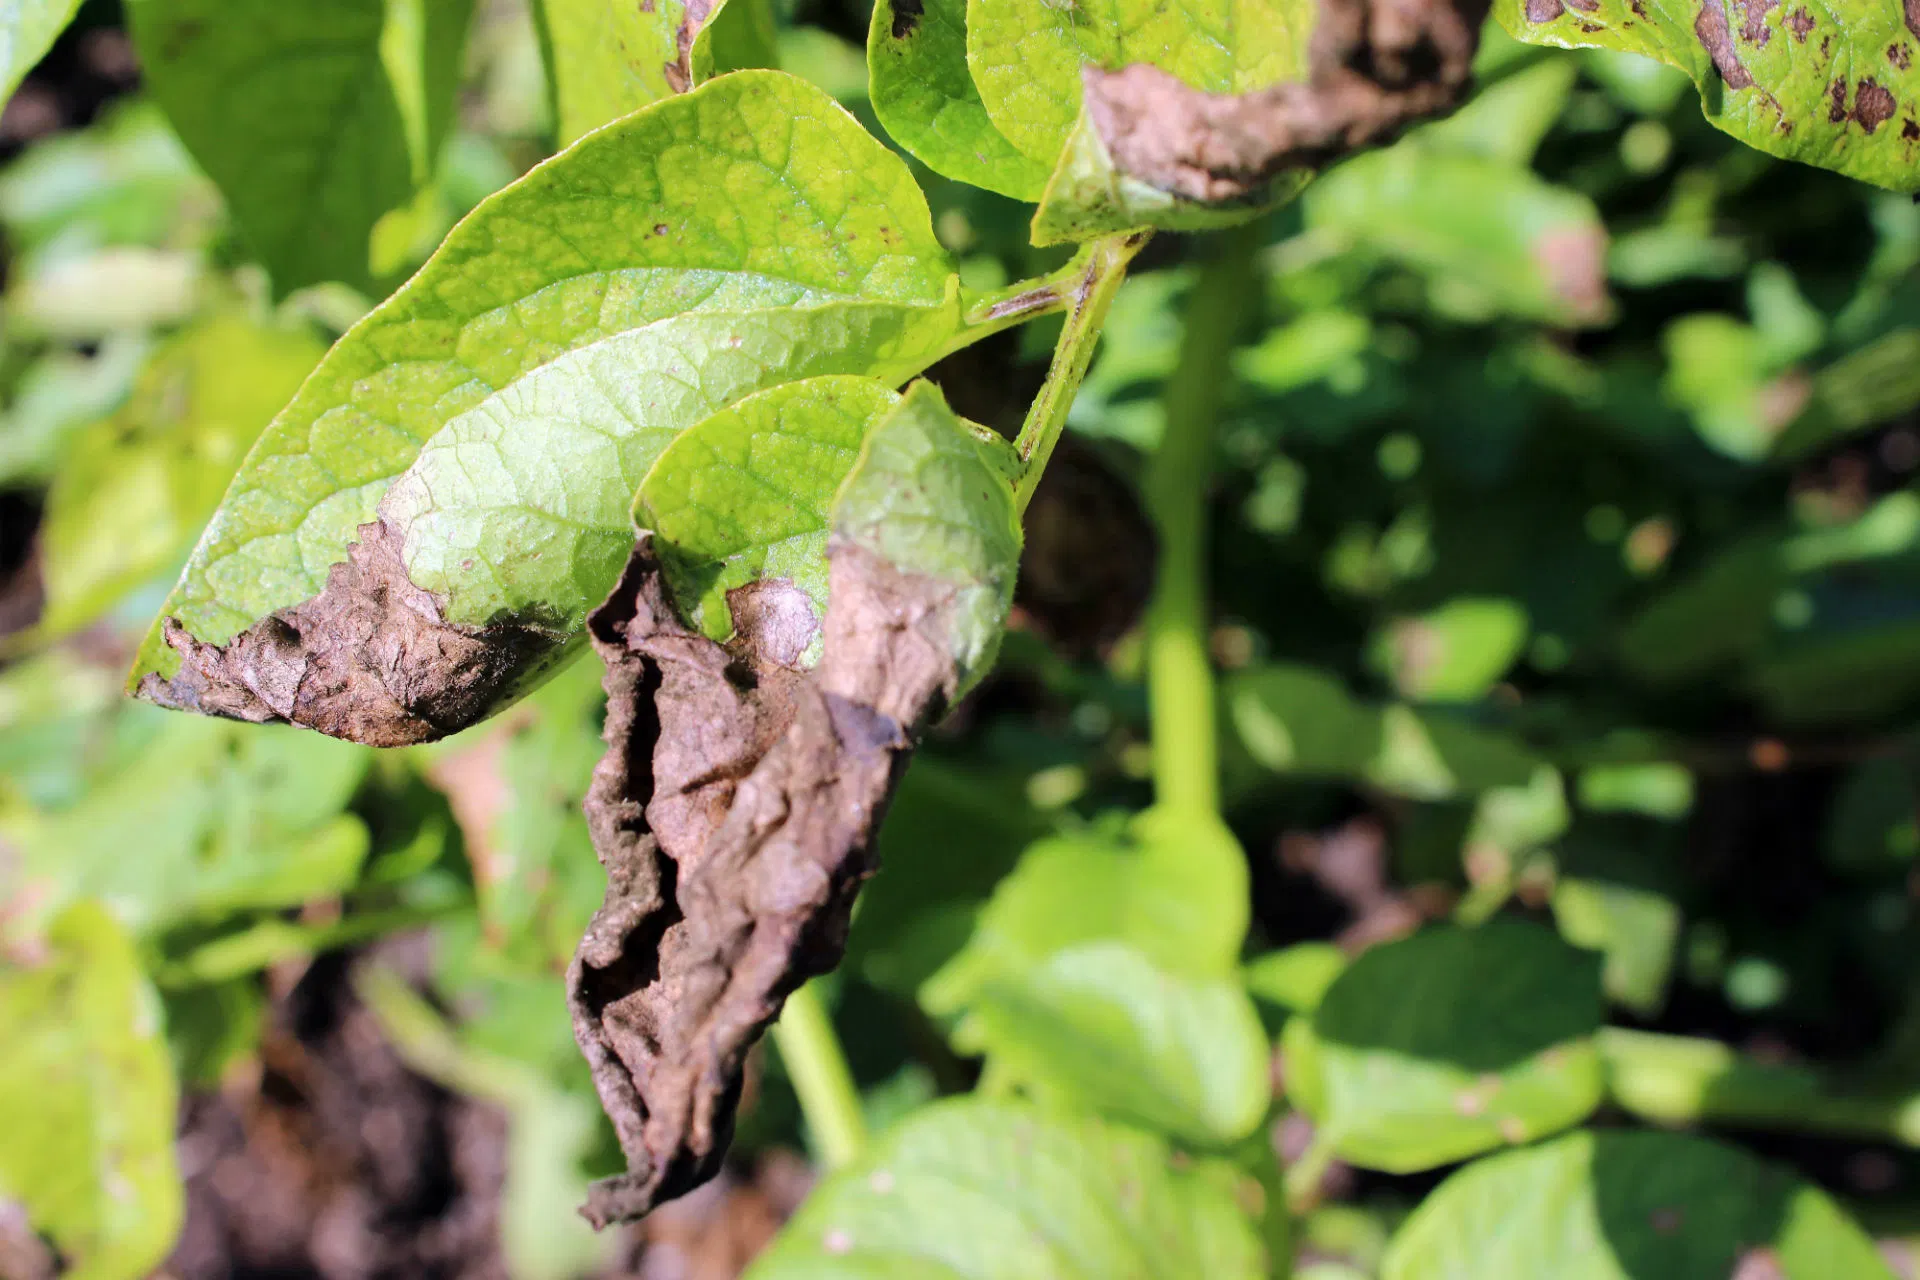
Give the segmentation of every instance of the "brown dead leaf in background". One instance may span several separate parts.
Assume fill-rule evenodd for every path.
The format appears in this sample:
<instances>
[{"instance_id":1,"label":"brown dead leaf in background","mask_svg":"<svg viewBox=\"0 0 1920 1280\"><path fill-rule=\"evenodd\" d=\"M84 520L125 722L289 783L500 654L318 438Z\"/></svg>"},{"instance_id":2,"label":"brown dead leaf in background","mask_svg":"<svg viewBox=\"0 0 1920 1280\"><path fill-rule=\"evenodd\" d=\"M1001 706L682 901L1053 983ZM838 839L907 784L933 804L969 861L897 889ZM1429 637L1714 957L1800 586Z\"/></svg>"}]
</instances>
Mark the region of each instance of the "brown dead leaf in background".
<instances>
[{"instance_id":1,"label":"brown dead leaf in background","mask_svg":"<svg viewBox=\"0 0 1920 1280\"><path fill-rule=\"evenodd\" d=\"M568 977L575 1032L629 1162L629 1174L597 1183L583 1212L596 1226L637 1217L715 1176L730 1138L746 1054L797 986L839 962L857 887L875 868L871 841L923 723L950 698L957 678L948 643L951 586L908 573L850 544L833 545L823 659L810 674L773 660L799 652L790 633L804 598L789 583L760 583L735 608L736 621L779 619L768 636L744 635L724 647L683 626L644 536L610 598L589 620L589 636L607 666L607 754L597 767L587 802L589 825L610 881L605 902L583 939ZM782 591L799 598L783 604L768 597Z\"/></svg>"}]
</instances>

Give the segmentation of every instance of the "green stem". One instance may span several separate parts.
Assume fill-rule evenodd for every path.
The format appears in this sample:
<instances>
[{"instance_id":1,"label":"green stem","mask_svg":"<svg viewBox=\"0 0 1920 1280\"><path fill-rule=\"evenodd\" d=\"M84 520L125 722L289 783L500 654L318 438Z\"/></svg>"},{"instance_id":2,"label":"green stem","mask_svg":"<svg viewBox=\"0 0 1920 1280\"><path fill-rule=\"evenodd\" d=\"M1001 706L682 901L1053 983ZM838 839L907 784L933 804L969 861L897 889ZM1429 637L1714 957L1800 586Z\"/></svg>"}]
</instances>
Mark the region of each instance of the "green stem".
<instances>
[{"instance_id":1,"label":"green stem","mask_svg":"<svg viewBox=\"0 0 1920 1280\"><path fill-rule=\"evenodd\" d=\"M857 1158L865 1146L867 1136L859 1094L816 981L793 991L772 1031L776 1046L797 1094L803 1114L820 1159L829 1170L842 1167Z\"/></svg>"},{"instance_id":2,"label":"green stem","mask_svg":"<svg viewBox=\"0 0 1920 1280\"><path fill-rule=\"evenodd\" d=\"M1155 589L1146 620L1146 661L1156 795L1158 804L1185 813L1217 815L1219 806L1214 683L1209 659L1206 560L1206 492L1212 469L1215 427L1229 380L1232 342L1260 293L1257 251L1263 242L1263 227L1257 222L1219 234L1189 298L1179 361L1164 387L1165 433L1144 481L1146 503L1159 535L1159 556Z\"/></svg>"},{"instance_id":3,"label":"green stem","mask_svg":"<svg viewBox=\"0 0 1920 1280\"><path fill-rule=\"evenodd\" d=\"M1815 1072L1803 1067L1762 1063L1719 1042L1606 1027L1597 1040L1606 1067L1610 1097L1623 1111L1665 1124L1700 1122L1858 1137L1920 1147L1920 1097L1843 1091Z\"/></svg>"},{"instance_id":4,"label":"green stem","mask_svg":"<svg viewBox=\"0 0 1920 1280\"><path fill-rule=\"evenodd\" d=\"M1022 468L1015 495L1018 509L1023 512L1032 498L1066 422L1069 410L1091 362L1109 306L1125 277L1127 265L1147 241L1147 233L1125 233L1091 241L1069 265L1071 283L1053 286L1069 308L1045 383L1033 403L1014 445Z\"/></svg>"}]
</instances>

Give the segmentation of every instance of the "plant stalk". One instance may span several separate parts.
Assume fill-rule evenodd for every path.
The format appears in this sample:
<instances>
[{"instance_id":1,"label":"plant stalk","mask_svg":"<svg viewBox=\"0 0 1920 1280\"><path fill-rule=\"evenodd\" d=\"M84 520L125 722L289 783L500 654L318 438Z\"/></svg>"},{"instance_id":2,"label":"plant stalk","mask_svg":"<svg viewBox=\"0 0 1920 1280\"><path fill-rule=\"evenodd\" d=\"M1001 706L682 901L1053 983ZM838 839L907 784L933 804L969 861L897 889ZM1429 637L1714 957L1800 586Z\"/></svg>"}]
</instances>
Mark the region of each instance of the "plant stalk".
<instances>
[{"instance_id":1,"label":"plant stalk","mask_svg":"<svg viewBox=\"0 0 1920 1280\"><path fill-rule=\"evenodd\" d=\"M1232 343L1260 297L1259 251L1264 228L1257 222L1220 233L1209 242L1215 253L1205 262L1187 303L1186 323L1177 365L1164 386L1165 429L1144 483L1146 503L1159 537L1157 578L1146 620L1145 650L1156 798L1160 806L1217 820L1219 801L1214 680L1209 658L1206 498L1213 462L1216 426L1229 380Z\"/></svg>"},{"instance_id":2,"label":"plant stalk","mask_svg":"<svg viewBox=\"0 0 1920 1280\"><path fill-rule=\"evenodd\" d=\"M780 1057L792 1082L819 1160L830 1171L854 1161L866 1146L867 1132L859 1094L816 980L802 986L788 997L783 1012L771 1031Z\"/></svg>"},{"instance_id":3,"label":"plant stalk","mask_svg":"<svg viewBox=\"0 0 1920 1280\"><path fill-rule=\"evenodd\" d=\"M1149 234L1137 232L1108 236L1091 242L1075 260L1080 266L1065 297L1068 309L1046 380L1031 406L1014 446L1022 468L1015 492L1017 509L1023 513L1033 496L1066 422L1068 412L1089 367L1110 305L1125 277L1127 266L1147 241Z\"/></svg>"}]
</instances>

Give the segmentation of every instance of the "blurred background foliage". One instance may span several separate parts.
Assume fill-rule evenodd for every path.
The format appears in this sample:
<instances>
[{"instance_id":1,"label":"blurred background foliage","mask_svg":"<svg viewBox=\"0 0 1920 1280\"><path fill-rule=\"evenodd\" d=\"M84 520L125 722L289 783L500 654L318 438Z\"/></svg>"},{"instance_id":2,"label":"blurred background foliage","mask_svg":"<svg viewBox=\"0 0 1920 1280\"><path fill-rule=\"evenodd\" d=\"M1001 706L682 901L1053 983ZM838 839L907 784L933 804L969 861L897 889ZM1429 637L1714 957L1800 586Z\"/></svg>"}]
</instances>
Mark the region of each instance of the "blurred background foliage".
<instances>
[{"instance_id":1,"label":"blurred background foliage","mask_svg":"<svg viewBox=\"0 0 1920 1280\"><path fill-rule=\"evenodd\" d=\"M1920 686L1920 209L1909 199L1755 153L1705 124L1684 75L1628 55L1523 48L1489 27L1478 95L1460 114L1334 168L1271 220L1262 313L1236 350L1210 511L1230 823L1249 855L1253 930L1246 979L1272 1038L1288 1012L1311 1011L1348 954L1435 920L1531 917L1592 952L1615 1025L1716 1039L1766 1067L1813 1063L1848 1080L1920 1081L1914 725ZM603 888L579 806L598 747L598 671L580 662L511 714L440 745L383 755L294 732L197 721L121 700L123 664L243 453L330 342L377 299L333 283L276 298L204 178L147 99L115 4L93 0L0 118L1 305L0 942L22 973L72 961L87 976L62 996L0 978L0 1028L140 1172L38 1170L62 1183L62 1236L77 1274L105 1275L186 1220L171 1272L212 1276L363 1251L317 1274L503 1264L512 1275L733 1275L800 1198L806 1137L776 1054L757 1058L731 1174L624 1239L595 1240L572 1213L587 1178L618 1164L568 1028L560 976ZM976 1080L980 1051L1020 1042L1152 959L1039 948L1020 919L1099 911L1034 868L1109 847L1148 789L1136 619L1153 556L1135 485L1163 427L1158 386L1173 367L1191 271L1182 239L1163 236L1124 287L1062 455L1033 509L1021 600L998 675L932 737L897 798L834 997L874 1128ZM379 244L383 282L417 266L455 219L553 149L557 132L529 14L489 0L474 22L457 118L430 184ZM1486 1147L1406 1154L1356 1099L1330 1095L1279 1127L1283 1155L1316 1154L1303 1254L1324 1278L1376 1275L1386 1234L1435 1178L1397 1175ZM1899 1252L1920 1227L1920 1160L1870 1124L1861 1138L1744 1136L1842 1197ZM916 168L969 285L1018 280L1059 259L1028 247L1025 208ZM781 65L826 87L867 123L860 0L805 0L778 13ZM935 370L958 409L1007 430L1038 383L1052 335L1044 321ZM1103 1103L1175 1133L1231 1132L1272 1096L1263 1078L1163 1086ZM1560 952L1515 964L1573 994L1524 996L1581 1019L1582 977ZM1019 1001L981 995L1033 955L1067 955ZM1323 1075L1369 1033L1316 1024ZM1537 1102L1542 1116L1592 1107L1579 1085ZM1032 903L987 898L1018 862ZM165 1162L178 1096L184 1199ZM8 1141L11 1182L32 1180L30 1144Z\"/></svg>"}]
</instances>

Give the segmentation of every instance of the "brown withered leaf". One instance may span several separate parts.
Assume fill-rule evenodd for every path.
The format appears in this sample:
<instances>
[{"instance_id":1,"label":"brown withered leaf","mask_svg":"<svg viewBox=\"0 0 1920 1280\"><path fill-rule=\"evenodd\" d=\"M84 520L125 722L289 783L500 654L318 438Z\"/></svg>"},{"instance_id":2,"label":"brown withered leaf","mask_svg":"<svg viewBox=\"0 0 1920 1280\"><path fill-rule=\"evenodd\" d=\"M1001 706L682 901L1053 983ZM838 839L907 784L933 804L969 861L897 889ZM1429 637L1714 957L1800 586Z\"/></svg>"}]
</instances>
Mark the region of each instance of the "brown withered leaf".
<instances>
[{"instance_id":1,"label":"brown withered leaf","mask_svg":"<svg viewBox=\"0 0 1920 1280\"><path fill-rule=\"evenodd\" d=\"M523 684L531 665L559 648L556 637L533 628L508 625L473 627L446 622L441 599L410 581L403 560L403 537L390 523L362 524L346 561L333 565L321 594L268 616L222 645L200 642L170 617L163 628L167 644L182 656L181 668L170 680L149 672L138 693L159 705L256 723L289 722L362 744L389 748L434 740L477 721L510 690Z\"/></svg>"},{"instance_id":2,"label":"brown withered leaf","mask_svg":"<svg viewBox=\"0 0 1920 1280\"><path fill-rule=\"evenodd\" d=\"M609 881L606 898L578 950L567 981L575 1031L629 1162L629 1173L597 1184L583 1213L597 1226L633 1218L715 1176L730 1139L745 1055L796 987L839 962L858 886L874 870L873 837L923 724L951 698L958 679L951 651L953 584L907 572L850 542L830 545L830 588L821 663L810 673L785 665L808 646L793 630L806 601L788 584L764 581L734 594L733 613L742 633L725 647L682 625L644 534L611 596L589 620L589 638L606 665L607 753L596 769L586 805L590 826Z\"/></svg>"},{"instance_id":3,"label":"brown withered leaf","mask_svg":"<svg viewBox=\"0 0 1920 1280\"><path fill-rule=\"evenodd\" d=\"M1468 88L1480 30L1489 8L1485 0L1319 0L1307 81L1238 95L1206 93L1149 64L1134 64L1110 72L1090 64L1083 73L1086 111L1117 169L1152 186L1208 205L1259 199L1269 180L1287 170L1315 168L1361 148L1383 144L1408 126L1457 106Z\"/></svg>"}]
</instances>

